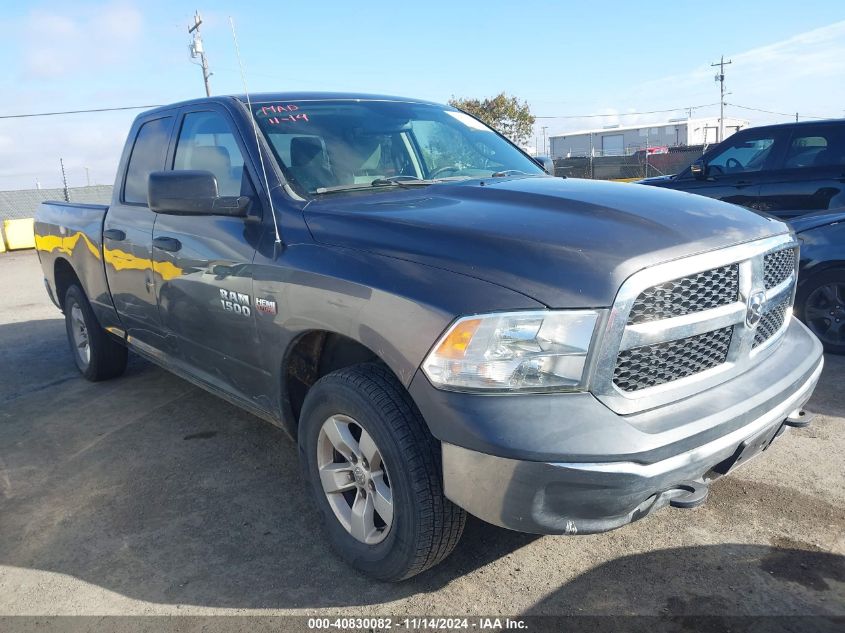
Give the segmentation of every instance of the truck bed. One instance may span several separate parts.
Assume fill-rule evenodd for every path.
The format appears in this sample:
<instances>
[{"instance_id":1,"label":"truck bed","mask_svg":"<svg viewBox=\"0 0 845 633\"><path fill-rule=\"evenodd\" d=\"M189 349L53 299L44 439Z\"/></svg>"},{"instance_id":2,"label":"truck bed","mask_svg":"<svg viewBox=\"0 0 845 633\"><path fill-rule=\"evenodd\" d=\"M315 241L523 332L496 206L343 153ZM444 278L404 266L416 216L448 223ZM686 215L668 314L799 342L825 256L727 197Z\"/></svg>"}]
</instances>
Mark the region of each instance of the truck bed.
<instances>
[{"instance_id":1,"label":"truck bed","mask_svg":"<svg viewBox=\"0 0 845 633\"><path fill-rule=\"evenodd\" d=\"M44 273L48 293L56 305L62 308L65 293L69 284L77 282L85 292L104 327L117 319L108 289L103 262L104 255L102 240L103 222L108 209L108 205L73 203L49 201L41 204L36 214L34 227L36 248Z\"/></svg>"}]
</instances>

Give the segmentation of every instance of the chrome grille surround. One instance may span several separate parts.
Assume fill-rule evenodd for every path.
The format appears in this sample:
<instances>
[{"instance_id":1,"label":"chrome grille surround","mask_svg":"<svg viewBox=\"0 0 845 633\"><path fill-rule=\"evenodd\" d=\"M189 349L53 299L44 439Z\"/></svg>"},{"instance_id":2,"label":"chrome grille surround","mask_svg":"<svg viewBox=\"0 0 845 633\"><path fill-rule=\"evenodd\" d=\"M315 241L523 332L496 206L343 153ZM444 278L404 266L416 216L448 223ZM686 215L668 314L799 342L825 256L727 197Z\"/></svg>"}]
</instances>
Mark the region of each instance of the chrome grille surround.
<instances>
[{"instance_id":1,"label":"chrome grille surround","mask_svg":"<svg viewBox=\"0 0 845 633\"><path fill-rule=\"evenodd\" d=\"M624 282L609 313L591 368L590 391L612 410L624 415L667 404L710 388L744 372L772 352L789 323L797 276L797 243L792 235L786 234L705 253L657 265L635 273ZM621 353L638 348L687 339L714 332L728 327L732 332L724 362L711 364L703 363L701 371L626 391L614 382ZM642 293L662 284L726 267L737 264L739 275L738 296L736 301L699 311L638 323L628 323L632 309ZM766 288L765 262L779 261L779 257L766 260L766 256L785 249L793 249L791 273L773 288ZM750 325L746 322L751 297L764 296L763 317L758 324ZM773 325L777 327L769 336L755 345L758 327L769 328ZM779 325L776 314L770 314L783 303L783 316Z\"/></svg>"}]
</instances>

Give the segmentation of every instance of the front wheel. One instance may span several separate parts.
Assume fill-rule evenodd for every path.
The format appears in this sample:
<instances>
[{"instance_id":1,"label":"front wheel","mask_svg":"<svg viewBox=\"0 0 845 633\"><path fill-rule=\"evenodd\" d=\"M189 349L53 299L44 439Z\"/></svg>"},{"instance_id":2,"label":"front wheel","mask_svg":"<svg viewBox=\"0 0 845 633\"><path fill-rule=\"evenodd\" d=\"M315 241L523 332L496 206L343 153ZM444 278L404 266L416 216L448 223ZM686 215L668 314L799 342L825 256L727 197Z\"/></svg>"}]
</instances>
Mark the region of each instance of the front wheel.
<instances>
[{"instance_id":1,"label":"front wheel","mask_svg":"<svg viewBox=\"0 0 845 633\"><path fill-rule=\"evenodd\" d=\"M440 449L404 388L384 366L368 363L336 371L320 379L309 392L303 405L298 439L301 459L307 480L323 518L329 540L343 559L366 574L379 580L398 581L411 577L439 563L454 549L464 528L466 513L445 498L442 487Z\"/></svg>"},{"instance_id":2,"label":"front wheel","mask_svg":"<svg viewBox=\"0 0 845 633\"><path fill-rule=\"evenodd\" d=\"M802 285L796 301L800 318L820 340L828 353L845 354L845 269L834 269L815 274Z\"/></svg>"},{"instance_id":3,"label":"front wheel","mask_svg":"<svg viewBox=\"0 0 845 633\"><path fill-rule=\"evenodd\" d=\"M124 373L127 363L127 348L112 338L101 328L83 291L77 285L72 285L65 294L64 309L67 334L72 354L79 370L85 378L91 381L100 381L116 377Z\"/></svg>"}]
</instances>

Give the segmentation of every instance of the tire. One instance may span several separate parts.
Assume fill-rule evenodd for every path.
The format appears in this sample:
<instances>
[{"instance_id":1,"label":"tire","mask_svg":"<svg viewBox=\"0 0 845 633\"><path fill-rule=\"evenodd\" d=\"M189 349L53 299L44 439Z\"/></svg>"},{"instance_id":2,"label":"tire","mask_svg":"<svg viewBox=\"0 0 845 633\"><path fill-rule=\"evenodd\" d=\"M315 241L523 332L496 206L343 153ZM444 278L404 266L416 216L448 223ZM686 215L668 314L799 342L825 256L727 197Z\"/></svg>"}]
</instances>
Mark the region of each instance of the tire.
<instances>
[{"instance_id":1,"label":"tire","mask_svg":"<svg viewBox=\"0 0 845 633\"><path fill-rule=\"evenodd\" d=\"M71 285L67 290L64 301L64 309L66 329L72 355L81 374L87 379L94 382L115 378L123 374L127 364L128 351L126 347L111 337L106 331L101 328L83 291L76 285Z\"/></svg>"},{"instance_id":2,"label":"tire","mask_svg":"<svg viewBox=\"0 0 845 633\"><path fill-rule=\"evenodd\" d=\"M424 421L404 388L387 368L379 364L367 363L344 368L323 377L310 389L303 404L298 437L301 464L321 515L328 538L336 552L349 564L372 578L393 582L410 578L439 563L449 555L460 539L466 520L466 513L443 496L440 445L430 433ZM330 453L339 463L330 465L347 471L345 464L370 467L370 496L363 495L368 485L358 480L354 470L340 474L342 485L355 487L340 493L328 494L321 481L320 464ZM376 511L369 513L377 529L368 532L367 542L353 535L353 528L344 525L335 508L363 503L370 498ZM333 428L332 420L355 436L359 430L359 457L346 460L323 429ZM388 487L392 504L390 524L381 515ZM377 453L371 464L366 461L366 454ZM365 443L364 433L373 440Z\"/></svg>"},{"instance_id":3,"label":"tire","mask_svg":"<svg viewBox=\"0 0 845 633\"><path fill-rule=\"evenodd\" d=\"M798 316L821 341L826 353L845 354L845 269L839 268L817 273L804 282L798 292L796 301Z\"/></svg>"}]
</instances>

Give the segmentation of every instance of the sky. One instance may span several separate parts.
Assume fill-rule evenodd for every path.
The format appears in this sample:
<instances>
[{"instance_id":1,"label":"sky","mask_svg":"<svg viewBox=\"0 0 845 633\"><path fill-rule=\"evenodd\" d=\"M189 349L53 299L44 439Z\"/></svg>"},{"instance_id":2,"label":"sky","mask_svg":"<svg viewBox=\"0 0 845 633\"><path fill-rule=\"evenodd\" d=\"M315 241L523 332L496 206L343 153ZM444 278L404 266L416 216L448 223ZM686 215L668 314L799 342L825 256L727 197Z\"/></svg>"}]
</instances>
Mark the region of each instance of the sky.
<instances>
[{"instance_id":1,"label":"sky","mask_svg":"<svg viewBox=\"0 0 845 633\"><path fill-rule=\"evenodd\" d=\"M728 103L780 113L771 114L729 106L725 114L763 124L803 117L845 117L845 4L840 0L697 2L516 2L511 1L343 2L336 0L231 2L199 0L189 3L174 0L36 1L6 2L0 12L0 115L171 103L204 95L201 69L189 58L187 29L197 8L203 16L202 34L211 69L212 94L244 93L228 17L234 18L249 91L331 90L400 95L445 102L452 96L484 98L504 91L528 102L538 118L536 133L545 125L547 135L607 125L661 122L693 110L694 116L718 116L719 91L710 64L723 55L734 62L727 68ZM0 189L61 186L60 157L64 159L69 185L111 184L131 120L140 110L14 119L0 119Z\"/></svg>"}]
</instances>

